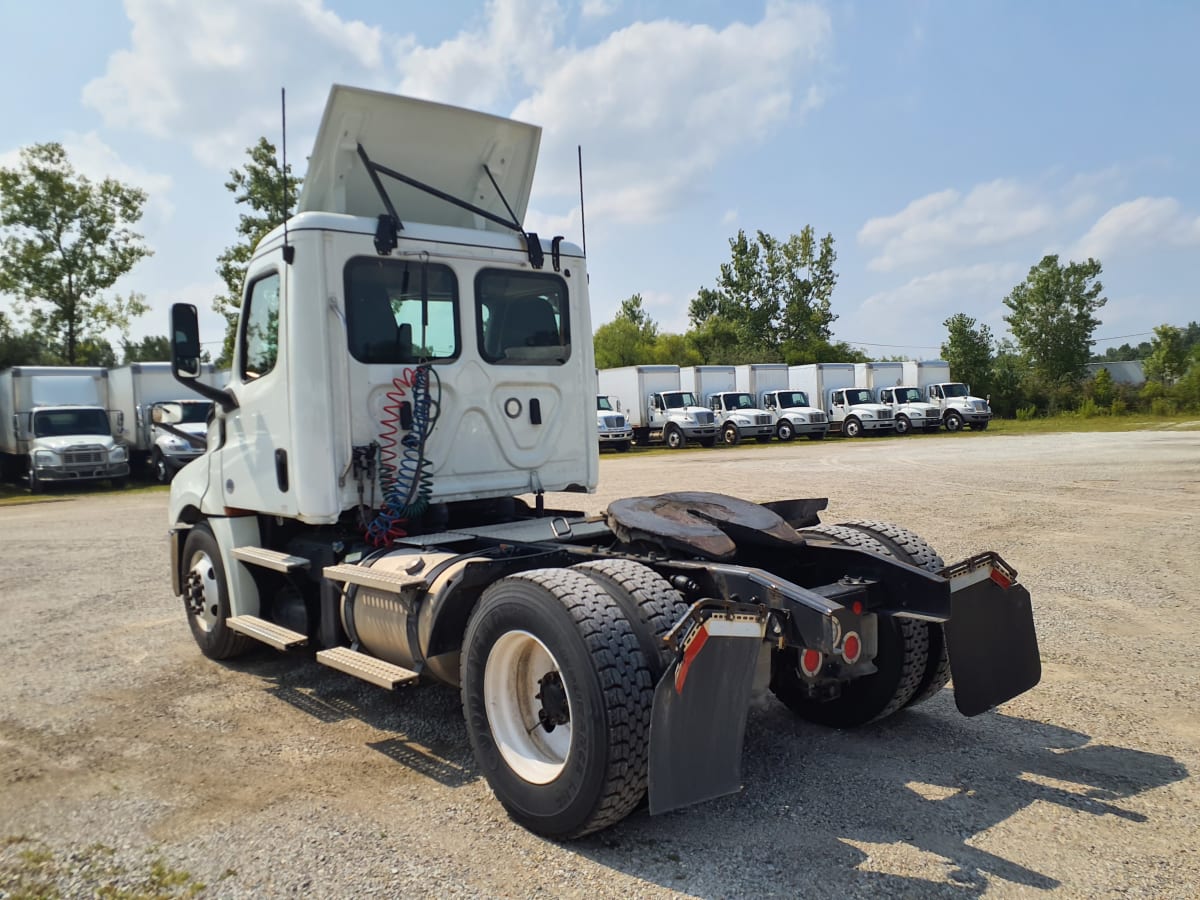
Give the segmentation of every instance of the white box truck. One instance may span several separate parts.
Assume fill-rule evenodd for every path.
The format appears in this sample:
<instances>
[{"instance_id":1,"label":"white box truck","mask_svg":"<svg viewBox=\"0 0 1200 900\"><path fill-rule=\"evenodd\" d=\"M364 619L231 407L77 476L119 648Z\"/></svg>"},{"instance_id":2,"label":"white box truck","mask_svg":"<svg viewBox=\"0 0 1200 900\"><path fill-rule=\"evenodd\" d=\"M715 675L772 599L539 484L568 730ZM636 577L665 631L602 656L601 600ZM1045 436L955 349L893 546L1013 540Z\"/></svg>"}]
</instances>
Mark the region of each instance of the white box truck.
<instances>
[{"instance_id":1,"label":"white box truck","mask_svg":"<svg viewBox=\"0 0 1200 900\"><path fill-rule=\"evenodd\" d=\"M108 377L105 369L96 367L43 367L21 366L0 372L0 458L6 477L24 473L31 492L38 493L47 483L126 478L130 472L127 449L113 439L108 409Z\"/></svg>"},{"instance_id":2,"label":"white box truck","mask_svg":"<svg viewBox=\"0 0 1200 900\"><path fill-rule=\"evenodd\" d=\"M693 392L681 388L679 367L674 365L643 365L600 370L598 374L599 393L618 399L633 430L634 440L641 447L660 442L673 449L681 448L690 440L707 447L713 446L718 435L713 412L699 405Z\"/></svg>"},{"instance_id":3,"label":"white box truck","mask_svg":"<svg viewBox=\"0 0 1200 900\"><path fill-rule=\"evenodd\" d=\"M776 430L769 413L759 407L754 392L738 390L735 367L730 365L701 365L681 369L681 386L686 390L691 390L700 402L712 410L721 440L727 445L735 445L745 438L753 438L760 443L768 443Z\"/></svg>"},{"instance_id":4,"label":"white box truck","mask_svg":"<svg viewBox=\"0 0 1200 900\"><path fill-rule=\"evenodd\" d=\"M140 362L109 370L109 392L114 436L126 446L133 466L152 465L156 480L166 484L185 465L203 454L208 420L213 402L194 396L174 378L170 362ZM219 387L218 375L213 364L203 364L200 380ZM174 426L155 421L155 411L164 404L178 405L169 411Z\"/></svg>"},{"instance_id":5,"label":"white box truck","mask_svg":"<svg viewBox=\"0 0 1200 900\"><path fill-rule=\"evenodd\" d=\"M872 390L875 397L879 402L892 408L895 416L895 432L900 435L909 434L914 428L929 432L938 430L941 424L941 408L924 400L922 392L916 384L907 384L904 380L903 362L882 362L856 363L856 382Z\"/></svg>"},{"instance_id":6,"label":"white box truck","mask_svg":"<svg viewBox=\"0 0 1200 900\"><path fill-rule=\"evenodd\" d=\"M626 416L622 413L620 401L601 394L596 396L598 441L600 449L611 448L619 452L625 452L631 447L633 432Z\"/></svg>"},{"instance_id":7,"label":"white box truck","mask_svg":"<svg viewBox=\"0 0 1200 900\"><path fill-rule=\"evenodd\" d=\"M942 423L947 431L956 432L967 426L974 430L986 430L993 415L988 400L971 395L970 386L964 383L952 381L949 364L942 360L925 361L910 361L903 363L905 384L915 384L922 392L924 399L940 409Z\"/></svg>"},{"instance_id":8,"label":"white box truck","mask_svg":"<svg viewBox=\"0 0 1200 900\"><path fill-rule=\"evenodd\" d=\"M789 367L789 384L792 389L803 391L811 398L819 398L829 420L829 432L856 438L866 434L884 434L893 432L894 416L891 408L877 402L869 389L857 386L854 363L817 363Z\"/></svg>"},{"instance_id":9,"label":"white box truck","mask_svg":"<svg viewBox=\"0 0 1200 900\"><path fill-rule=\"evenodd\" d=\"M812 440L822 440L828 432L828 418L822 410L813 406L809 396L803 391L789 389L788 365L782 363L738 365L736 369L737 388L742 391L747 391L757 398L758 405L770 415L777 438L781 441L790 441L797 435L803 435Z\"/></svg>"}]
</instances>

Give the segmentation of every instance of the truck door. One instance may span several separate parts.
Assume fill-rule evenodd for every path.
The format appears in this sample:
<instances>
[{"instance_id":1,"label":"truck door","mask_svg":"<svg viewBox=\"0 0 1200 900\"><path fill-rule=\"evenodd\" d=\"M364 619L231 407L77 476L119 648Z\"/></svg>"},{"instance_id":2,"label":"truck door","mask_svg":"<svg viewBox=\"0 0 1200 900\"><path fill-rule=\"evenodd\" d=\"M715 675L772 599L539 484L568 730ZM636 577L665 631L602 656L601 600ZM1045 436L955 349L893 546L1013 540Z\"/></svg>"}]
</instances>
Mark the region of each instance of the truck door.
<instances>
[{"instance_id":1,"label":"truck door","mask_svg":"<svg viewBox=\"0 0 1200 900\"><path fill-rule=\"evenodd\" d=\"M651 429L658 430L663 429L665 422L665 409L661 394L653 393L649 395L647 408L648 412L648 423Z\"/></svg>"}]
</instances>

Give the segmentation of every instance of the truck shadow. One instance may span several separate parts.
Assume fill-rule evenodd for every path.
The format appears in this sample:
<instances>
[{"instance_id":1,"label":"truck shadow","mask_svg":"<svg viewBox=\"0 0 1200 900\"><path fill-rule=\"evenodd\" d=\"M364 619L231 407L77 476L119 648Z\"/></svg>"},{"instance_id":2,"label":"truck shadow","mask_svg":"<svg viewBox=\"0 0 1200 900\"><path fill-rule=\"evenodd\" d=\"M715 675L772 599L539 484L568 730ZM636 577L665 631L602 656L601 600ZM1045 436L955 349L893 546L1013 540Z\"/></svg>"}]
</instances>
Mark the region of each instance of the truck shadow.
<instances>
[{"instance_id":1,"label":"truck shadow","mask_svg":"<svg viewBox=\"0 0 1200 900\"><path fill-rule=\"evenodd\" d=\"M759 698L750 713L743 757L742 793L653 818L643 809L607 831L562 846L599 864L674 890L710 896L729 870L757 873L762 892L807 896L843 896L850 885L879 896L981 896L997 879L1040 892L1061 886L1052 874L973 844L1003 844L1005 829L1022 827L1012 818L1036 803L1049 803L1091 816L1113 816L1135 824L1152 820L1120 801L1188 778L1188 768L1169 756L1093 742L1086 733L993 711L970 720L958 716L948 690L925 706L857 731L839 732L800 722L772 698ZM272 696L325 724L353 718L391 736L365 744L397 764L453 789L479 780L464 727L457 691L437 686L401 689L396 695L347 679L316 664L271 655L249 658L234 666L266 680ZM886 871L898 856L926 878Z\"/></svg>"}]
</instances>

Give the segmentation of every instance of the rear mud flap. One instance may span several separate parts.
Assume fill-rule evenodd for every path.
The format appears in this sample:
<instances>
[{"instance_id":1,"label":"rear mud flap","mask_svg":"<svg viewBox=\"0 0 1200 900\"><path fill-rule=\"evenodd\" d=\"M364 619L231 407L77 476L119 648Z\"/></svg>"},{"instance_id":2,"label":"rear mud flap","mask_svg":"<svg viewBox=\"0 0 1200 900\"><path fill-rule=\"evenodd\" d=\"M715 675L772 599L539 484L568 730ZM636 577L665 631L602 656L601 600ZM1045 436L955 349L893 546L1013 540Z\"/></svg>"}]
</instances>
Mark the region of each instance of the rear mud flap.
<instances>
[{"instance_id":1,"label":"rear mud flap","mask_svg":"<svg viewBox=\"0 0 1200 900\"><path fill-rule=\"evenodd\" d=\"M957 707L966 716L977 715L1030 689L1040 681L1041 666L1030 596L1027 590L1019 584L1003 585L1004 579L987 578L955 592L952 597L952 616L944 625Z\"/></svg>"},{"instance_id":2,"label":"rear mud flap","mask_svg":"<svg viewBox=\"0 0 1200 900\"><path fill-rule=\"evenodd\" d=\"M649 813L657 814L739 791L741 787L741 760L746 720L758 656L766 623L749 617L723 618L713 616L700 625L685 643L679 658L670 666L656 688L651 722L649 764Z\"/></svg>"}]
</instances>

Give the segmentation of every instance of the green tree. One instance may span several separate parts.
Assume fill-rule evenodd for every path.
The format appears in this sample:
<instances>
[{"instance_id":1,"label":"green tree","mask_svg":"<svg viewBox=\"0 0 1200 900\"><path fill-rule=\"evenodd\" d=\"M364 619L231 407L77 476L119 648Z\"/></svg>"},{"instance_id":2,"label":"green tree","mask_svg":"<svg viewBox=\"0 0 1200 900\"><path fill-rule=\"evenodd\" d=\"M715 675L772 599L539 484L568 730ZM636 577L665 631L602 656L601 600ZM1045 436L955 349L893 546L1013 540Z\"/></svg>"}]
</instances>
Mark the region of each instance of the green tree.
<instances>
[{"instance_id":1,"label":"green tree","mask_svg":"<svg viewBox=\"0 0 1200 900\"><path fill-rule=\"evenodd\" d=\"M700 352L687 335L665 333L659 335L652 346L650 356L647 362L651 364L672 364L684 367L704 364L705 360Z\"/></svg>"},{"instance_id":2,"label":"green tree","mask_svg":"<svg viewBox=\"0 0 1200 900\"><path fill-rule=\"evenodd\" d=\"M831 339L831 324L836 318L829 303L838 278L833 266L837 258L831 233L818 240L812 227L806 226L783 242L760 230L752 240L741 230L730 241L731 261L722 264L715 288L701 288L689 306L689 321L697 332L717 319L729 324L736 335L737 349L728 353L742 360L759 362L782 361L787 352L803 352L808 346Z\"/></svg>"},{"instance_id":3,"label":"green tree","mask_svg":"<svg viewBox=\"0 0 1200 900\"><path fill-rule=\"evenodd\" d=\"M652 342L647 341L641 329L628 319L619 317L597 328L593 335L593 340L596 366L601 369L614 368L623 366L643 364L647 361L651 353Z\"/></svg>"},{"instance_id":4,"label":"green tree","mask_svg":"<svg viewBox=\"0 0 1200 900\"><path fill-rule=\"evenodd\" d=\"M140 295L106 297L102 295L151 251L132 227L141 219L146 193L107 177L98 184L74 171L61 144L45 143L21 149L19 166L0 170L0 293L9 293L28 308L34 331L57 350L67 365L78 363L82 346L113 327L125 335L131 319L148 309Z\"/></svg>"},{"instance_id":5,"label":"green tree","mask_svg":"<svg viewBox=\"0 0 1200 900\"><path fill-rule=\"evenodd\" d=\"M293 176L290 163L284 174L278 165L275 145L262 136L256 144L245 150L249 160L241 169L230 169L230 179L225 184L226 189L234 194L236 204L248 207L250 211L240 213L236 230L240 241L228 247L217 258L217 272L225 285L225 292L214 298L212 308L227 319L227 327L223 350L217 365L225 365L231 359L247 266L256 246L267 233L284 222L292 213L302 179Z\"/></svg>"},{"instance_id":6,"label":"green tree","mask_svg":"<svg viewBox=\"0 0 1200 900\"><path fill-rule=\"evenodd\" d=\"M1021 350L1035 373L1052 387L1078 384L1091 354L1092 338L1099 321L1094 314L1108 302L1102 293L1100 261L1090 258L1084 263L1072 262L1062 265L1057 255L1048 255L1031 268L1025 281L1015 286L1003 302L1011 311L1005 318Z\"/></svg>"},{"instance_id":7,"label":"green tree","mask_svg":"<svg viewBox=\"0 0 1200 900\"><path fill-rule=\"evenodd\" d=\"M975 319L963 313L956 313L942 323L947 329L947 341L941 345L942 359L949 363L953 379L972 385L976 392L986 391L990 386L993 361L993 337L989 326L977 323Z\"/></svg>"},{"instance_id":8,"label":"green tree","mask_svg":"<svg viewBox=\"0 0 1200 900\"><path fill-rule=\"evenodd\" d=\"M1174 384L1187 371L1189 360L1188 347L1184 344L1185 331L1175 326L1164 324L1154 328L1154 337L1151 342L1151 351L1145 361L1144 370L1146 379L1160 382L1167 386Z\"/></svg>"},{"instance_id":9,"label":"green tree","mask_svg":"<svg viewBox=\"0 0 1200 900\"><path fill-rule=\"evenodd\" d=\"M1115 386L1110 372L1104 368L1100 368L1086 386L1086 394L1100 407L1110 407L1115 397Z\"/></svg>"},{"instance_id":10,"label":"green tree","mask_svg":"<svg viewBox=\"0 0 1200 900\"><path fill-rule=\"evenodd\" d=\"M123 341L122 345L123 353L123 364L129 364L135 362L167 361L171 359L169 339L166 335L161 336L148 336L137 342Z\"/></svg>"},{"instance_id":11,"label":"green tree","mask_svg":"<svg viewBox=\"0 0 1200 900\"><path fill-rule=\"evenodd\" d=\"M0 370L13 366L49 364L53 361L47 357L45 344L36 333L30 330L21 330L4 312L0 311Z\"/></svg>"}]
</instances>

